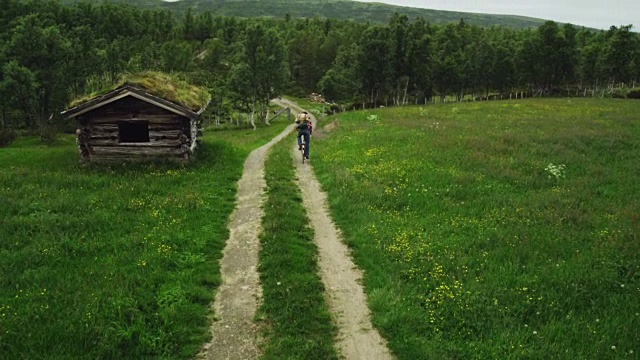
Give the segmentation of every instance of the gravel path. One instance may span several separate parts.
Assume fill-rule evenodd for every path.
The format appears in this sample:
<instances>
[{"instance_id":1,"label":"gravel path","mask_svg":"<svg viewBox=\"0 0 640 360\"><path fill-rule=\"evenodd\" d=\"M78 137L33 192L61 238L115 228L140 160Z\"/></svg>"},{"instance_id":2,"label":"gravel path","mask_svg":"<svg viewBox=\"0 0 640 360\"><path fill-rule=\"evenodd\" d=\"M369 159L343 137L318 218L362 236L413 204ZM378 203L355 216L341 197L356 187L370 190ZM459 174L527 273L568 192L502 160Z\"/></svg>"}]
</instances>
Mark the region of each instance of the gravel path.
<instances>
[{"instance_id":1,"label":"gravel path","mask_svg":"<svg viewBox=\"0 0 640 360\"><path fill-rule=\"evenodd\" d=\"M290 133L294 127L293 123L269 143L253 151L245 161L242 179L238 181L237 205L231 217L230 233L221 262L222 284L218 290L213 307L216 318L211 328L212 340L204 346L199 356L200 359L215 360L258 359L260 355L260 329L253 319L261 300L261 287L259 282L258 263L260 225L263 214L262 207L265 187L264 172L264 161L269 148ZM360 283L362 274L352 261L347 247L342 243L341 238L330 217L327 209L326 196L322 191L309 163L302 164L297 145L293 144L292 149L298 181L315 235L314 241L318 245L321 277L326 289L326 297L338 329L337 348L342 357L348 360L380 360L393 359L384 340L372 326L364 292ZM283 107L289 107L296 113L304 111L295 104L286 100L273 101ZM311 162L313 159L313 143L311 149ZM317 123L313 117L314 129Z\"/></svg>"},{"instance_id":2,"label":"gravel path","mask_svg":"<svg viewBox=\"0 0 640 360\"><path fill-rule=\"evenodd\" d=\"M221 264L222 285L218 289L213 306L216 319L211 326L212 340L202 348L199 359L216 360L224 360L256 359L259 357L260 331L254 319L262 295L258 271L259 235L261 230L262 208L265 188L264 169L265 158L269 149L293 130L292 124L267 144L251 152L244 164L243 175L239 181L235 208L229 225L230 235L223 253Z\"/></svg>"},{"instance_id":3,"label":"gravel path","mask_svg":"<svg viewBox=\"0 0 640 360\"><path fill-rule=\"evenodd\" d=\"M326 294L330 310L337 325L339 334L337 341L338 352L346 359L379 360L392 358L384 340L372 325L365 294L361 285L362 273L353 262L348 248L341 240L341 236L330 217L327 204L326 195L322 190L309 163L303 164L296 143L292 148L299 188L302 192L304 204L307 210L315 235L314 241L318 245L321 277L326 289ZM283 101L280 106L289 106L296 112L304 111L293 103ZM311 138L310 157L312 164L314 144ZM316 120L312 115L315 131L319 131Z\"/></svg>"}]
</instances>

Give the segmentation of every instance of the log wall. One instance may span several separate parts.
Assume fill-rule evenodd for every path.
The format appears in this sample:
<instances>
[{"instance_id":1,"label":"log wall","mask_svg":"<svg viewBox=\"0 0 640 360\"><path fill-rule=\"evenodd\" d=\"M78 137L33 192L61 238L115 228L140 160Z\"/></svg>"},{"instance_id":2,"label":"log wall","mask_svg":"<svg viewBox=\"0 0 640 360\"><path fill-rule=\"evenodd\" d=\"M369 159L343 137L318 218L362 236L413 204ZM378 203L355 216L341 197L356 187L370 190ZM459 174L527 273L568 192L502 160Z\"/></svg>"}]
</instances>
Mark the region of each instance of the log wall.
<instances>
[{"instance_id":1,"label":"log wall","mask_svg":"<svg viewBox=\"0 0 640 360\"><path fill-rule=\"evenodd\" d=\"M132 97L127 97L85 113L78 120L77 139L81 160L103 162L132 161L166 160L184 162L189 161L195 146L195 138L193 132L196 121ZM149 142L122 142L119 124L135 123L146 122L148 126Z\"/></svg>"}]
</instances>

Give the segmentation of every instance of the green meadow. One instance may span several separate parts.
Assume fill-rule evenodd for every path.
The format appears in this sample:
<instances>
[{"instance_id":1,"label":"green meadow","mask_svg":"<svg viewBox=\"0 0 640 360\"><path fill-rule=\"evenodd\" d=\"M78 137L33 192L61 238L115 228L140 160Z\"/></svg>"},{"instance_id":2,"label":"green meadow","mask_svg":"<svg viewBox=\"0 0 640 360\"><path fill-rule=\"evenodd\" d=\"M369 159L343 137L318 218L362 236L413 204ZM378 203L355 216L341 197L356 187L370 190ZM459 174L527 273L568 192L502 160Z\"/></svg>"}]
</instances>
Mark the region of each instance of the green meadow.
<instances>
[{"instance_id":1,"label":"green meadow","mask_svg":"<svg viewBox=\"0 0 640 360\"><path fill-rule=\"evenodd\" d=\"M54 145L44 146L34 139L21 140L0 151L0 303L0 355L3 359L77 359L81 358L110 359L193 359L203 343L209 339L210 308L215 290L220 283L219 262L228 233L228 218L235 204L236 183L241 175L243 163L250 150L267 142L290 124L285 121L276 121L273 126L252 130L209 130L197 150L197 161L187 166L165 164L79 165L75 137L65 135Z\"/></svg>"},{"instance_id":2,"label":"green meadow","mask_svg":"<svg viewBox=\"0 0 640 360\"><path fill-rule=\"evenodd\" d=\"M366 273L364 281L375 325L387 340L394 354L400 359L638 359L640 347L640 102L605 99L527 99L514 101L472 102L344 113L323 119L319 128L335 120L338 126L330 132L314 134L312 161L318 177L328 194L331 213L353 251L355 261Z\"/></svg>"},{"instance_id":3,"label":"green meadow","mask_svg":"<svg viewBox=\"0 0 640 360\"><path fill-rule=\"evenodd\" d=\"M365 277L363 281L375 324L398 359L637 359L640 352L640 120L640 102L606 99L527 99L512 101L435 105L350 112L320 119L312 140L312 165L328 196L330 210ZM0 358L39 359L118 358L192 359L209 336L210 306L220 278L218 261L228 235L227 222L234 205L236 187L246 155L278 134L290 122L278 120L270 127L234 130L233 126L207 130L198 150L198 160L187 166L163 164L79 165L74 136L63 136L54 146L25 138L0 151ZM331 324L315 262L317 252L294 178L290 149L295 140L293 134L271 150L265 169L267 185L259 267L264 299L257 318L265 330L264 359L338 358L332 343L337 329ZM334 120L332 131L318 130Z\"/></svg>"}]
</instances>

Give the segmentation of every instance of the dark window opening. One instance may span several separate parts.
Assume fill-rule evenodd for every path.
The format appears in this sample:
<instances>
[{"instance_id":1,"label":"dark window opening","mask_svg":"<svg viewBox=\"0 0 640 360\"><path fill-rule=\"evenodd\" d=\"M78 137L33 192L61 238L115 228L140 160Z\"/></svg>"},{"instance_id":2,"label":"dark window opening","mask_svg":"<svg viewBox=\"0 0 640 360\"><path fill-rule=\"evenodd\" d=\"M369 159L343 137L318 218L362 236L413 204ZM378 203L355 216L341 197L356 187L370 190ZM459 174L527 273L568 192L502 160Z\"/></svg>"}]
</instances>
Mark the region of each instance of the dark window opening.
<instances>
[{"instance_id":1,"label":"dark window opening","mask_svg":"<svg viewBox=\"0 0 640 360\"><path fill-rule=\"evenodd\" d=\"M139 121L135 122L122 122L118 123L119 137L119 142L124 143L141 143L150 142L149 133L149 127L148 122L144 121Z\"/></svg>"}]
</instances>

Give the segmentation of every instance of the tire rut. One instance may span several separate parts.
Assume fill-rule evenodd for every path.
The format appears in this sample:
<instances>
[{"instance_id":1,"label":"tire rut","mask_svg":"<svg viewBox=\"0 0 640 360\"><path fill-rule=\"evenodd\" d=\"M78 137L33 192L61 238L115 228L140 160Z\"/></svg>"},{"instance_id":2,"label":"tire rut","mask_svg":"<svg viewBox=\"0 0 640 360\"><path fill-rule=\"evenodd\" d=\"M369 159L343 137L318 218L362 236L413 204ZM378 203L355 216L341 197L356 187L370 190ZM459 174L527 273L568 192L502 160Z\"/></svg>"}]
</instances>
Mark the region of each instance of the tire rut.
<instances>
[{"instance_id":1,"label":"tire rut","mask_svg":"<svg viewBox=\"0 0 640 360\"><path fill-rule=\"evenodd\" d=\"M238 183L237 204L230 218L230 236L225 247L221 261L222 284L217 291L213 307L216 319L211 326L212 340L202 347L198 358L209 360L232 360L257 359L261 356L260 345L262 340L259 326L253 321L261 301L262 293L258 272L259 238L263 213L262 208L266 184L264 177L264 162L268 150L294 129L293 123L267 144L253 151L244 163L243 174ZM337 349L342 357L349 360L385 360L393 358L383 339L372 324L364 290L360 284L362 273L351 260L350 253L329 215L325 193L321 189L309 163L303 164L295 143L291 150L296 164L296 173L304 204L315 232L314 241L318 247L320 275L326 290L326 296L331 313L338 328ZM294 103L287 100L274 100L276 104L299 112L304 111ZM312 121L316 127L316 119L312 116Z\"/></svg>"},{"instance_id":2,"label":"tire rut","mask_svg":"<svg viewBox=\"0 0 640 360\"><path fill-rule=\"evenodd\" d=\"M295 126L291 125L267 144L251 152L244 164L242 177L238 182L235 208L230 218L230 236L226 244L220 266L222 283L217 291L213 307L216 320L212 324L210 329L212 336L211 341L204 345L198 357L199 359L214 360L228 360L257 359L260 355L259 347L261 340L260 329L253 319L261 301L262 291L259 281L258 266L258 258L260 246L259 238L263 213L262 207L265 189L264 168L265 157L269 149L292 131Z\"/></svg>"},{"instance_id":3,"label":"tire rut","mask_svg":"<svg viewBox=\"0 0 640 360\"><path fill-rule=\"evenodd\" d=\"M366 295L361 285L362 271L353 263L348 247L342 242L341 237L330 216L328 210L326 195L321 189L320 185L309 163L302 163L300 154L296 143L292 148L299 188L302 192L304 206L307 210L315 235L314 240L318 248L319 256L320 276L325 286L328 305L338 328L338 337L335 342L341 356L349 360L382 360L393 359L385 341L371 323L370 311L367 304ZM304 111L293 103L288 101L278 103L283 107L288 106L299 112ZM315 117L311 115L315 129L317 122ZM313 151L313 140L309 150ZM313 162L313 155L309 156Z\"/></svg>"}]
</instances>

